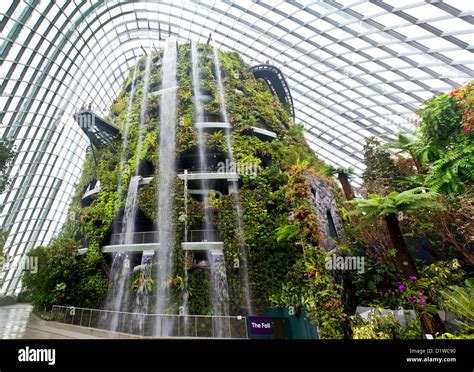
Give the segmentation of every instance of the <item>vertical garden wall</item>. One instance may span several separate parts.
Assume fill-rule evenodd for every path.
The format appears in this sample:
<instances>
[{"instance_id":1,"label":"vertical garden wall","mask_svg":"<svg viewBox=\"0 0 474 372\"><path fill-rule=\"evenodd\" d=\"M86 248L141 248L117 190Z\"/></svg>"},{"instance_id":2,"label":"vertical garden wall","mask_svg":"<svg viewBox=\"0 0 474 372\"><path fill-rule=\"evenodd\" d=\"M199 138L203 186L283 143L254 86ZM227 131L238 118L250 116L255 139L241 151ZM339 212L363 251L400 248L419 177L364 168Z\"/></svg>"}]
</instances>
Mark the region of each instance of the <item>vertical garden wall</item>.
<instances>
[{"instance_id":1,"label":"vertical garden wall","mask_svg":"<svg viewBox=\"0 0 474 372\"><path fill-rule=\"evenodd\" d=\"M299 287L314 279L316 270L321 278L315 289L325 293L314 307L315 318L327 318L328 325L334 317L334 327L339 328L340 313L318 315L317 306L323 309L328 300L341 309L340 290L324 271L324 250L321 246L320 229L327 229L320 223L327 218L319 219L309 179L316 176L331 190L335 183L325 175L326 167L306 145L301 127L293 123L288 112L262 81L256 80L238 53L219 53L227 109L232 128L232 144L235 163L258 172L250 174L241 173L239 184L239 198L243 213L244 236L239 238L236 220L236 201L223 184L215 187L223 191L210 196L210 207L223 241L230 303L230 314L236 315L248 312L243 306L239 263L243 259L238 242L243 240L247 251L251 291L255 314L262 313L264 308L273 305L286 306L288 301L281 292L284 282ZM126 189L132 174L150 173L155 176L151 182L139 188L137 231L156 230L156 200L159 175L160 97L162 50L152 54L147 110L141 152L137 153L139 116L146 64L146 57L139 59L135 82L132 81L133 67L107 118L121 128L122 136L128 124L128 141L125 150L125 165L120 173L120 158L123 138L117 138L112 146L96 149L97 166L89 152L71 207L68 220L57 238L47 248L38 248L30 254L40 254L55 269L47 271L42 292L31 290L38 306L65 304L90 307L101 307L107 292L111 256L100 252L102 247L110 243L110 237L120 226L125 199L118 191L120 183ZM178 314L184 289L184 267L188 272L189 314L211 314L206 270L198 267L199 258L192 255L184 263L183 241L185 221L190 230L202 228L204 209L202 198L189 196L185 215L183 182L176 176L173 221L176 227L175 269L167 284L171 287L175 306L169 311ZM176 138L178 172L193 166L193 154L198 152L193 97L190 44L179 45L178 62L178 118ZM222 121L211 46L199 44L201 88L205 94L204 111L209 121ZM224 131L205 132L206 148L220 160L229 159ZM88 206L80 201L90 182L100 181L100 191ZM276 133L277 139L261 138L251 127L261 128ZM132 277L132 290L138 288L143 278L139 272ZM133 85L136 89L129 116L127 110ZM83 256L76 254L82 243L89 249ZM165 284L148 279L150 288ZM338 220L337 210L333 208L334 220ZM291 234L285 236L285 230L291 230ZM295 307L302 307L298 300ZM135 170L137 163L142 169Z\"/></svg>"},{"instance_id":2,"label":"vertical garden wall","mask_svg":"<svg viewBox=\"0 0 474 372\"><path fill-rule=\"evenodd\" d=\"M420 113L420 126L416 134L402 134L398 140L384 146L375 139L369 139L365 148L366 169L359 195L367 199L353 202L349 181L351 170L327 167L306 144L301 125L293 123L288 112L262 81L256 80L239 54L219 52L226 106L232 128L232 144L235 163L259 168L256 173L240 174L238 199L242 207L243 233L238 230L236 201L226 184L215 184L207 206L199 195L189 194L186 202L183 181L176 175L173 193L173 213L169 217L175 226L174 269L165 283L159 283L137 271L132 274L130 289L135 291L145 283L152 294L158 285L169 286L173 300L168 312L178 314L182 306L183 292L188 292L188 314L212 314L207 270L199 266L203 258L197 253L184 254L182 246L186 230L202 230L205 208L210 210L223 242L231 315L247 314L250 310L244 306L241 273L243 256L238 242L244 242L247 254L253 314L263 314L265 308L272 306L306 310L311 320L317 323L321 337L394 338L421 338L422 326L441 309L454 311L461 320L469 320L472 294L472 224L472 83L454 93L436 97L425 104ZM146 56L138 59L136 74L132 67L107 119L122 129L112 145L96 150L97 164L89 152L64 227L47 247L38 247L29 253L40 258L40 271L36 274L27 273L24 278L26 293L39 310L57 304L101 308L107 295L112 255L102 253L102 247L110 244L112 235L120 231L127 187L133 174L154 178L138 188L136 232L157 230L156 202L159 177L160 102L162 50L152 52L146 116L143 122L141 151L137 151L146 62ZM178 45L176 149L177 173L194 167L198 144L196 128L190 44ZM198 45L201 85L207 122L223 122L212 49L209 45ZM352 315L356 305L395 309L401 306L416 311L419 320L402 329L390 316L370 323ZM358 273L328 271L326 259L334 254L365 257L365 271ZM205 144L211 159L225 161L229 156L224 130L204 132ZM81 199L92 182L100 181L100 190L87 205ZM464 303L444 305L443 300L459 290ZM257 135L257 127L277 134L271 139ZM333 175L343 181L345 195L337 185ZM141 253L133 256L132 265L140 265ZM88 247L84 255L77 254L80 247ZM412 263L416 276L405 268ZM428 259L421 253L431 251ZM470 327L462 335L473 333ZM126 147L123 137L128 132Z\"/></svg>"}]
</instances>

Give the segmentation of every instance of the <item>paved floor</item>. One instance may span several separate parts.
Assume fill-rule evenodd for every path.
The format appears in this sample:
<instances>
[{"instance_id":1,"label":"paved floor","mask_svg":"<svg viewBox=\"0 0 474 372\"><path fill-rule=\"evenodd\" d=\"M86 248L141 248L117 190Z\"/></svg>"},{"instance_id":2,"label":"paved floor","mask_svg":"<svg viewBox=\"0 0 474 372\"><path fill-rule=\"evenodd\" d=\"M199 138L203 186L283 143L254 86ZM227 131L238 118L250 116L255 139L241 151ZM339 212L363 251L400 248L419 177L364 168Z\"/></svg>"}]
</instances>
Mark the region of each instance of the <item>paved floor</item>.
<instances>
[{"instance_id":1,"label":"paved floor","mask_svg":"<svg viewBox=\"0 0 474 372\"><path fill-rule=\"evenodd\" d=\"M0 339L10 339L23 338L30 316L32 310L32 306L28 304L17 304L9 306L4 306L0 307Z\"/></svg>"},{"instance_id":2,"label":"paved floor","mask_svg":"<svg viewBox=\"0 0 474 372\"><path fill-rule=\"evenodd\" d=\"M27 304L18 304L14 305L0 307L0 339L94 339L101 338L89 334L61 327L61 325L44 321L32 313L32 306Z\"/></svg>"}]
</instances>

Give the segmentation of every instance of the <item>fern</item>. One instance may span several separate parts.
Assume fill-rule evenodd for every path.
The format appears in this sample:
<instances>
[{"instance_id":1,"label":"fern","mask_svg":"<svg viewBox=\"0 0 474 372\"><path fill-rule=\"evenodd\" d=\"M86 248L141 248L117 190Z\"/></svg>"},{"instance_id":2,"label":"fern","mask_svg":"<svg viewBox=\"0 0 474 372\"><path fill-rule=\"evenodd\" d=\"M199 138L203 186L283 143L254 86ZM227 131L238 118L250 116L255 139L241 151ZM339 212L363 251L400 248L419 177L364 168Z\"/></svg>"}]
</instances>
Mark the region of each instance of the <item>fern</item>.
<instances>
[{"instance_id":1,"label":"fern","mask_svg":"<svg viewBox=\"0 0 474 372\"><path fill-rule=\"evenodd\" d=\"M347 168L339 167L335 167L331 165L329 165L326 170L326 175L331 176L336 176L341 173L347 174L346 175L349 180L353 178L355 174L355 172L354 168L351 167Z\"/></svg>"},{"instance_id":2,"label":"fern","mask_svg":"<svg viewBox=\"0 0 474 372\"><path fill-rule=\"evenodd\" d=\"M279 227L276 232L277 241L279 242L286 241L292 241L300 232L298 227L294 225L286 225Z\"/></svg>"},{"instance_id":3,"label":"fern","mask_svg":"<svg viewBox=\"0 0 474 372\"><path fill-rule=\"evenodd\" d=\"M465 192L467 184L474 182L474 144L470 144L464 147L458 147L444 154L444 156L435 162L434 162L430 172L426 178L425 182L425 186L429 187L436 192L447 194L460 194Z\"/></svg>"},{"instance_id":4,"label":"fern","mask_svg":"<svg viewBox=\"0 0 474 372\"><path fill-rule=\"evenodd\" d=\"M460 319L465 320L470 322L474 322L474 279L469 279L465 281L465 287L451 286L446 289L440 291L440 294L444 300L443 306L445 310L450 311L457 315Z\"/></svg>"},{"instance_id":5,"label":"fern","mask_svg":"<svg viewBox=\"0 0 474 372\"><path fill-rule=\"evenodd\" d=\"M379 216L385 216L392 213L415 211L424 208L444 208L442 204L436 201L439 195L439 194L433 191L430 191L423 187L419 187L399 193L397 192L392 192L385 197L378 195L369 195L368 199L351 201L351 203L356 205L357 209L351 212L351 214L358 214L370 219Z\"/></svg>"}]
</instances>

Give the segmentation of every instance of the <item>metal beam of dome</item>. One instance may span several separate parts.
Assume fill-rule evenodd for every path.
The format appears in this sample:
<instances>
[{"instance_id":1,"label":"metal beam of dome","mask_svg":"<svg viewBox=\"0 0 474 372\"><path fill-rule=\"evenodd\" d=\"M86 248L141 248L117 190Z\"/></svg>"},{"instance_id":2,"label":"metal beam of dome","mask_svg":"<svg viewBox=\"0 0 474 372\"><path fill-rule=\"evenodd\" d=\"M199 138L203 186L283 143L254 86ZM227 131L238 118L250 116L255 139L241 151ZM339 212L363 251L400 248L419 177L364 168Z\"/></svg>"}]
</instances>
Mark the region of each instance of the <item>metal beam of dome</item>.
<instances>
[{"instance_id":1,"label":"metal beam of dome","mask_svg":"<svg viewBox=\"0 0 474 372\"><path fill-rule=\"evenodd\" d=\"M18 151L11 172L12 186L0 196L0 223L9 233L5 249L19 259L33 246L47 243L64 222L68 205L80 173L88 141L71 117L78 104L91 101L102 110L110 107L131 67L142 52L142 47L161 46L166 35L173 34L183 43L192 38L205 43L211 32L219 48L238 51L249 64L271 62L283 72L291 89L295 105L296 121L303 124L308 145L323 159L333 165L352 166L359 177L363 169L362 146L365 138L373 135L379 137L402 130L411 130L416 107L433 93L452 89L474 75L472 59L474 11L469 5L446 1L427 2L407 1L399 5L395 0L353 2L349 4L333 1L268 1L248 2L204 0L182 1L68 1L46 2L27 0L0 4L1 30L0 58L2 62L0 129L1 138L13 140ZM19 271L14 269L5 276L1 291L18 288ZM454 28L445 23L456 19Z\"/></svg>"}]
</instances>

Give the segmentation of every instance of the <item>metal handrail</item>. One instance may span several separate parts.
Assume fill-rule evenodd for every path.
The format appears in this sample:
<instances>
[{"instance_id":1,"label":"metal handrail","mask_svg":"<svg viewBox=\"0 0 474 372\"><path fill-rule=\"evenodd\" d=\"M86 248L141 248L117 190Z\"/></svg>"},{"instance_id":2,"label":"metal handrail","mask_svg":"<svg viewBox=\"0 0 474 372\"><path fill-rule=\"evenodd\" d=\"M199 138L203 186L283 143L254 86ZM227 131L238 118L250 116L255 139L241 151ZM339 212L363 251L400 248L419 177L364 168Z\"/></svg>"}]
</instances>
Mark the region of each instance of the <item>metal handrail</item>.
<instances>
[{"instance_id":1,"label":"metal handrail","mask_svg":"<svg viewBox=\"0 0 474 372\"><path fill-rule=\"evenodd\" d=\"M207 229L209 230L188 230L187 233L187 241L190 242L218 242L222 241L222 239L218 231L217 230L213 230Z\"/></svg>"},{"instance_id":2,"label":"metal handrail","mask_svg":"<svg viewBox=\"0 0 474 372\"><path fill-rule=\"evenodd\" d=\"M112 234L110 241L110 245L140 244L155 243L159 243L159 231L149 231L147 232L137 232L133 233L131 241L127 243L125 240L125 233ZM217 230L207 229L201 230L187 230L187 241L190 242L202 242L200 241L215 242L222 241L222 238Z\"/></svg>"},{"instance_id":3,"label":"metal handrail","mask_svg":"<svg viewBox=\"0 0 474 372\"><path fill-rule=\"evenodd\" d=\"M190 174L209 173L229 173L227 172L222 172L218 171L219 167L216 165L214 166L209 166L206 168L179 168L176 170L178 174L183 174L186 169L187 171L187 173Z\"/></svg>"},{"instance_id":4,"label":"metal handrail","mask_svg":"<svg viewBox=\"0 0 474 372\"><path fill-rule=\"evenodd\" d=\"M159 238L158 231L150 231L146 232L137 232L133 233L130 242L125 241L126 233L117 233L111 235L110 244L113 245L134 244L159 243Z\"/></svg>"},{"instance_id":5,"label":"metal handrail","mask_svg":"<svg viewBox=\"0 0 474 372\"><path fill-rule=\"evenodd\" d=\"M220 115L204 115L200 118L202 123L203 121L204 123L209 122L224 122L224 118Z\"/></svg>"},{"instance_id":6,"label":"metal handrail","mask_svg":"<svg viewBox=\"0 0 474 372\"><path fill-rule=\"evenodd\" d=\"M286 80L283 74L280 69L275 66L267 64L260 64L251 67L251 71L256 78L261 78L267 81L270 87L279 98L281 100L279 92L279 88L283 89L283 92L282 92L291 115L295 122L295 113L294 104L290 89ZM272 78L267 76L255 76L255 72L267 72L276 77L276 81L272 81ZM279 86L275 86L276 82Z\"/></svg>"},{"instance_id":7,"label":"metal handrail","mask_svg":"<svg viewBox=\"0 0 474 372\"><path fill-rule=\"evenodd\" d=\"M167 337L176 338L176 337L199 338L213 338L218 337L222 338L249 339L246 318L245 316L182 315L178 314L155 314L137 313L118 311L77 307L71 306L53 305L52 312L53 320L62 323L87 327L107 330L107 324L108 316L112 316L119 317L119 329L113 331L144 336L155 336L152 331L154 321L158 320L169 319L173 319L173 334ZM216 336L213 326L217 322L221 322L220 325L225 327L226 334ZM143 321L143 329L137 330L131 326L134 318Z\"/></svg>"}]
</instances>

